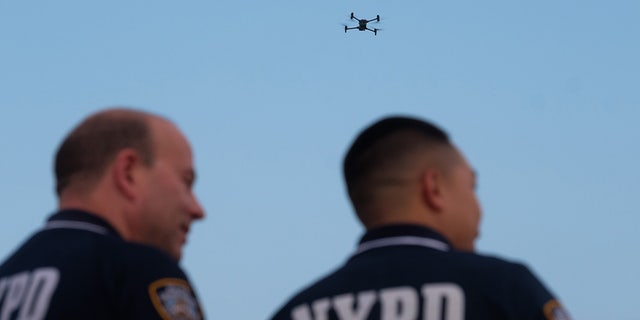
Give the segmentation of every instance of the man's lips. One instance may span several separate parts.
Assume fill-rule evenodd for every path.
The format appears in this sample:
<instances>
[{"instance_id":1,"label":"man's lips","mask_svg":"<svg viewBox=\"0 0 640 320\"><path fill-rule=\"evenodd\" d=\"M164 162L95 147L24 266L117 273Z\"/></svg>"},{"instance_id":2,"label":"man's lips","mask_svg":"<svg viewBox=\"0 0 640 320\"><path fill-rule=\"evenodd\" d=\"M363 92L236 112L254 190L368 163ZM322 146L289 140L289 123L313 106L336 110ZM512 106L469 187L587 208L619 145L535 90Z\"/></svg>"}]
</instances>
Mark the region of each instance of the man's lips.
<instances>
[{"instance_id":1,"label":"man's lips","mask_svg":"<svg viewBox=\"0 0 640 320\"><path fill-rule=\"evenodd\" d=\"M188 224L183 224L180 226L180 230L182 231L183 238L183 242L186 242L186 239L189 232L190 228Z\"/></svg>"}]
</instances>

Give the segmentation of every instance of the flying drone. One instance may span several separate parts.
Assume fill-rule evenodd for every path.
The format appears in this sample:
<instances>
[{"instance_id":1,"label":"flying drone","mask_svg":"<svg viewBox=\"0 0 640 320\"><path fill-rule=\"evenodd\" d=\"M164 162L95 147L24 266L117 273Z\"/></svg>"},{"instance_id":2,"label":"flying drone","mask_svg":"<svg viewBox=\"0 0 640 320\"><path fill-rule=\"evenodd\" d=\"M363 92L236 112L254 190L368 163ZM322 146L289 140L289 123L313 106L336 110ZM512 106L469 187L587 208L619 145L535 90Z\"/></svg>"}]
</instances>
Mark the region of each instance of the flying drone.
<instances>
[{"instance_id":1,"label":"flying drone","mask_svg":"<svg viewBox=\"0 0 640 320\"><path fill-rule=\"evenodd\" d=\"M353 11L350 16L351 21L352 20L357 20L358 22L358 26L350 27L349 28L346 24L344 27L345 34L348 30L354 29L358 29L359 31L363 31L367 30L373 32L375 36L377 33L380 29L375 28L371 29L367 27L368 23L373 21L378 22L380 21L380 16L378 15L373 19L368 20L366 19L359 19L355 17Z\"/></svg>"}]
</instances>

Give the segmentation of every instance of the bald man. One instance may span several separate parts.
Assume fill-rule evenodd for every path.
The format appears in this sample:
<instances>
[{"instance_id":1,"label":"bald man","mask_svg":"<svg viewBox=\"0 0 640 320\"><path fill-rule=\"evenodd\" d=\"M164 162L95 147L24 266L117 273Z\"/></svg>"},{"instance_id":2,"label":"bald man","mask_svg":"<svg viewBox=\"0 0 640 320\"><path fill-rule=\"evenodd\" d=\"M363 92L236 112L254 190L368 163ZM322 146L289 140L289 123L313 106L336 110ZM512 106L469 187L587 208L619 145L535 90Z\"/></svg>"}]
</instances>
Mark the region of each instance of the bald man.
<instances>
[{"instance_id":1,"label":"bald man","mask_svg":"<svg viewBox=\"0 0 640 320\"><path fill-rule=\"evenodd\" d=\"M354 141L344 160L344 174L348 192L356 213L366 231L355 251L343 266L304 289L287 302L271 319L276 320L374 320L568 320L569 316L554 297L524 265L474 253L481 214L480 206L475 194L476 175L461 152L450 142L447 134L435 125L418 119L403 117L390 117L382 119L365 129Z\"/></svg>"},{"instance_id":2,"label":"bald man","mask_svg":"<svg viewBox=\"0 0 640 320\"><path fill-rule=\"evenodd\" d=\"M55 157L56 189L59 201L57 212L0 266L0 319L199 319L204 317L196 295L185 274L178 265L191 223L204 217L204 212L191 189L195 179L191 148L180 130L168 120L156 115L129 109L108 109L90 116L73 129L60 146Z\"/></svg>"}]
</instances>

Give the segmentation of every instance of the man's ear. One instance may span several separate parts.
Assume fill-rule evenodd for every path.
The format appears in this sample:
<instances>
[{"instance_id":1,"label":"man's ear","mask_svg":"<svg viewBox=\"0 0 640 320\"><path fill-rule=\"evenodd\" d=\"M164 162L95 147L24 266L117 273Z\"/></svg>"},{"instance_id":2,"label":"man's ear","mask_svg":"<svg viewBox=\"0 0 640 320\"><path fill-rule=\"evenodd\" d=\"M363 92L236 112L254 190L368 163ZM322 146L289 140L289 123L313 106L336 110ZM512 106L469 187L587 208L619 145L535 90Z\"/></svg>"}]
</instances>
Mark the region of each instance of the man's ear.
<instances>
[{"instance_id":1,"label":"man's ear","mask_svg":"<svg viewBox=\"0 0 640 320\"><path fill-rule=\"evenodd\" d=\"M441 212L444 206L443 185L443 177L442 173L438 170L434 168L427 169L422 175L420 182L422 197L426 205L435 212Z\"/></svg>"},{"instance_id":2,"label":"man's ear","mask_svg":"<svg viewBox=\"0 0 640 320\"><path fill-rule=\"evenodd\" d=\"M124 149L117 154L113 162L113 165L111 169L113 180L117 189L123 196L129 200L133 200L137 198L138 194L138 188L140 184L138 173L138 171L141 167L143 165L142 160L137 152L132 149Z\"/></svg>"}]
</instances>

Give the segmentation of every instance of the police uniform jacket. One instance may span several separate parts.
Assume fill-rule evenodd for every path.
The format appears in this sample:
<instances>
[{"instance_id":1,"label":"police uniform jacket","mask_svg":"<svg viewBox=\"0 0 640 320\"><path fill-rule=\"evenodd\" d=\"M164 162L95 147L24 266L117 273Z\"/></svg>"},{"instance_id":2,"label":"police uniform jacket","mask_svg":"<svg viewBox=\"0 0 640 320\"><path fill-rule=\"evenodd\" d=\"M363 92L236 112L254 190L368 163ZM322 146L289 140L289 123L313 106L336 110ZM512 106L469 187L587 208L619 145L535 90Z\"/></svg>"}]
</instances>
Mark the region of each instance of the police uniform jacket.
<instances>
[{"instance_id":1,"label":"police uniform jacket","mask_svg":"<svg viewBox=\"0 0 640 320\"><path fill-rule=\"evenodd\" d=\"M134 319L203 319L202 312L195 294L186 276L175 261L165 253L149 246L127 242L107 222L92 214L77 210L64 210L53 215L46 224L11 255L0 267L0 319L63 319L67 320Z\"/></svg>"},{"instance_id":2,"label":"police uniform jacket","mask_svg":"<svg viewBox=\"0 0 640 320\"><path fill-rule=\"evenodd\" d=\"M356 251L344 265L297 294L274 315L271 320L336 320L365 320L379 319L388 320L565 320L569 318L555 298L526 266L491 257L453 250L449 242L441 235L424 227L412 225L394 225L371 230L363 236Z\"/></svg>"}]
</instances>

